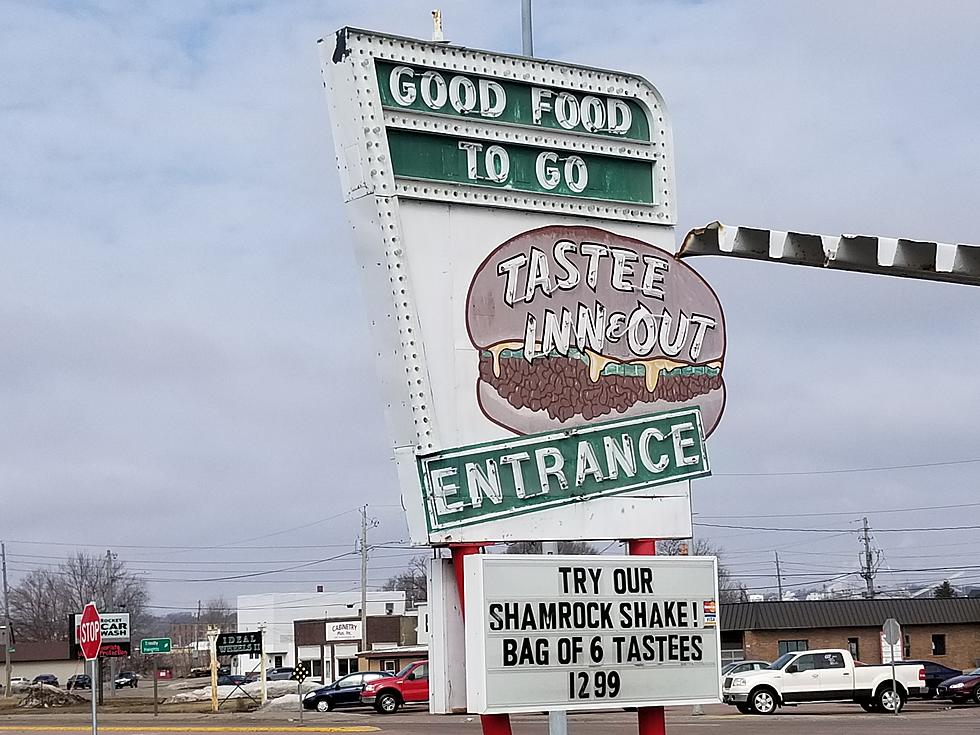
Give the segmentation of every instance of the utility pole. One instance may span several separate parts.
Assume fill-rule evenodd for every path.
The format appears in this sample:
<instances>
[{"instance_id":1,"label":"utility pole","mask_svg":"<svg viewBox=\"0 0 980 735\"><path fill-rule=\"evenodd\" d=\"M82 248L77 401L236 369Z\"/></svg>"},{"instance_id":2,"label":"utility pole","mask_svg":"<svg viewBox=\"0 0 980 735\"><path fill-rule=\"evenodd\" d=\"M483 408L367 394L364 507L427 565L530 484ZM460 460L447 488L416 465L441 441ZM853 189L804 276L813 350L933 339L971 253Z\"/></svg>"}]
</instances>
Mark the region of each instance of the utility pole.
<instances>
[{"instance_id":1,"label":"utility pole","mask_svg":"<svg viewBox=\"0 0 980 735\"><path fill-rule=\"evenodd\" d=\"M784 600L783 599L783 595L782 580L780 568L780 563L779 559L778 552L774 552L775 558L776 573L777 579L778 596L780 601Z\"/></svg>"},{"instance_id":2,"label":"utility pole","mask_svg":"<svg viewBox=\"0 0 980 735\"><path fill-rule=\"evenodd\" d=\"M873 551L871 545L871 538L868 520L865 516L863 519L862 540L864 548L862 564L862 570L860 575L866 582L867 587L866 596L867 599L874 599L875 595L874 583L874 579L880 559L880 550Z\"/></svg>"},{"instance_id":3,"label":"utility pole","mask_svg":"<svg viewBox=\"0 0 980 735\"><path fill-rule=\"evenodd\" d=\"M199 657L199 645L201 629L200 630L201 622L201 600L198 600L197 605L197 615L195 629L195 633L194 648L192 656L193 662L197 664Z\"/></svg>"},{"instance_id":4,"label":"utility pole","mask_svg":"<svg viewBox=\"0 0 980 735\"><path fill-rule=\"evenodd\" d=\"M106 612L114 612L116 607L114 597L114 581L113 558L112 551L107 549L106 554L106 573L107 577L106 596ZM116 666L115 657L109 658L109 691L111 697L115 698L115 688Z\"/></svg>"},{"instance_id":5,"label":"utility pole","mask_svg":"<svg viewBox=\"0 0 980 735\"><path fill-rule=\"evenodd\" d=\"M2 641L4 646L4 658L5 662L4 675L4 697L11 697L11 683L12 667L10 651L13 642L13 638L9 604L9 592L7 574L5 547L4 543L0 541L0 558L2 558L2 580L4 600L4 611L6 630L6 634Z\"/></svg>"},{"instance_id":6,"label":"utility pole","mask_svg":"<svg viewBox=\"0 0 980 735\"><path fill-rule=\"evenodd\" d=\"M362 508L362 515L360 547L361 555L361 610L360 614L361 622L361 651L368 651L367 625L367 573L368 567L367 544L367 531L368 527L367 518L367 507L366 503Z\"/></svg>"}]
</instances>

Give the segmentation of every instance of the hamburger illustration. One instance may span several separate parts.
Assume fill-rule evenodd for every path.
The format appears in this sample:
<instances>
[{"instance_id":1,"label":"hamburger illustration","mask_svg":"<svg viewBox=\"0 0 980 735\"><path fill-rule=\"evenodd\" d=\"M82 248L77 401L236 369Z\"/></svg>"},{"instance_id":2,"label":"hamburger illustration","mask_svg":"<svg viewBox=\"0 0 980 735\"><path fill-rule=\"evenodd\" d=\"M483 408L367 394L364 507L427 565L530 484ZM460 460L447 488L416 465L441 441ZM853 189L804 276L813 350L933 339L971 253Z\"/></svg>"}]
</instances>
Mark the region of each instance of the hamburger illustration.
<instances>
[{"instance_id":1,"label":"hamburger illustration","mask_svg":"<svg viewBox=\"0 0 980 735\"><path fill-rule=\"evenodd\" d=\"M479 356L479 375L476 387L480 408L490 420L520 435L606 420L699 405L707 434L717 425L726 401L722 373L725 349L725 326L721 306L711 287L697 272L665 251L647 243L593 227L550 226L519 234L494 250L475 272L467 295L466 316L468 335Z\"/></svg>"}]
</instances>

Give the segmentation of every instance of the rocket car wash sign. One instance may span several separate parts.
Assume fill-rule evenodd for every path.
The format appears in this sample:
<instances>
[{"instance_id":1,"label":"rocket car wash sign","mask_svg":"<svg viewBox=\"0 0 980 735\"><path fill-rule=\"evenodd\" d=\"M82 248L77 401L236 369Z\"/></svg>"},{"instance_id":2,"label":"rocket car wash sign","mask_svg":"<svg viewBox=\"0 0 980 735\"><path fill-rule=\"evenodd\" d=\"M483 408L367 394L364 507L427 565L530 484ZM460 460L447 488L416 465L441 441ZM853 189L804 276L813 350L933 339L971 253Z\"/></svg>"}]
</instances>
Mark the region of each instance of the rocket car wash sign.
<instances>
[{"instance_id":1,"label":"rocket car wash sign","mask_svg":"<svg viewBox=\"0 0 980 735\"><path fill-rule=\"evenodd\" d=\"M124 657L130 655L131 651L130 620L130 613L110 613L102 612L100 616L101 646L99 657L105 658L112 657ZM68 616L71 647L71 655L75 658L80 657L83 653L79 636L79 629L82 619L82 614L76 614Z\"/></svg>"},{"instance_id":2,"label":"rocket car wash sign","mask_svg":"<svg viewBox=\"0 0 980 735\"><path fill-rule=\"evenodd\" d=\"M474 713L535 712L554 708L576 710L709 703L719 700L720 635L713 615L717 598L716 561L713 557L636 557L499 555L472 555L465 559L467 709Z\"/></svg>"},{"instance_id":3,"label":"rocket car wash sign","mask_svg":"<svg viewBox=\"0 0 980 735\"><path fill-rule=\"evenodd\" d=\"M534 539L678 538L691 536L690 479L709 472L704 439L716 428L724 407L725 323L719 300L702 277L676 258L673 146L669 118L657 89L636 75L492 53L345 28L319 43L340 180L360 268L395 464L412 542L418 545Z\"/></svg>"}]
</instances>

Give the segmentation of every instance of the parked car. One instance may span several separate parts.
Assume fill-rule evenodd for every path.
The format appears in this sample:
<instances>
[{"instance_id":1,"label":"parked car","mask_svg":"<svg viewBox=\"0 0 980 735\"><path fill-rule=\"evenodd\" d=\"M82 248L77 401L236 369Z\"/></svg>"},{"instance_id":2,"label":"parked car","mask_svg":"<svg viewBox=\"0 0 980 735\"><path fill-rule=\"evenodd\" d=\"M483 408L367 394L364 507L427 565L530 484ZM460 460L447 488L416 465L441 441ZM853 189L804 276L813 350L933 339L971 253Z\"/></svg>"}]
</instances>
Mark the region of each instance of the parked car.
<instances>
[{"instance_id":1,"label":"parked car","mask_svg":"<svg viewBox=\"0 0 980 735\"><path fill-rule=\"evenodd\" d=\"M391 673L383 672L368 671L354 673L339 679L324 687L312 691L306 694L303 699L303 708L308 709L316 709L322 712L330 711L338 706L362 705L361 694L366 684L379 679L389 677Z\"/></svg>"},{"instance_id":2,"label":"parked car","mask_svg":"<svg viewBox=\"0 0 980 735\"><path fill-rule=\"evenodd\" d=\"M67 681L66 687L68 690L77 689L92 689L92 684L91 677L86 674L77 674L71 676Z\"/></svg>"},{"instance_id":3,"label":"parked car","mask_svg":"<svg viewBox=\"0 0 980 735\"><path fill-rule=\"evenodd\" d=\"M261 674L257 671L246 673L245 678L246 683L250 683L255 682L260 680Z\"/></svg>"},{"instance_id":4,"label":"parked car","mask_svg":"<svg viewBox=\"0 0 980 735\"><path fill-rule=\"evenodd\" d=\"M189 674L189 678L195 678L210 677L210 667L191 667Z\"/></svg>"},{"instance_id":5,"label":"parked car","mask_svg":"<svg viewBox=\"0 0 980 735\"><path fill-rule=\"evenodd\" d=\"M770 662L758 660L745 660L730 663L725 665L721 671L723 676L731 674L732 675L750 671L754 671L770 667Z\"/></svg>"},{"instance_id":6,"label":"parked car","mask_svg":"<svg viewBox=\"0 0 980 735\"><path fill-rule=\"evenodd\" d=\"M980 668L976 668L942 682L937 689L937 697L945 699L950 699L955 703L962 703L970 699L976 703L980 704Z\"/></svg>"},{"instance_id":7,"label":"parked car","mask_svg":"<svg viewBox=\"0 0 980 735\"><path fill-rule=\"evenodd\" d=\"M238 674L226 674L218 677L217 682L218 686L239 686L244 685L247 681L246 676Z\"/></svg>"},{"instance_id":8,"label":"parked car","mask_svg":"<svg viewBox=\"0 0 980 735\"><path fill-rule=\"evenodd\" d=\"M899 712L909 696L917 696L925 683L925 671L923 665L902 663L895 666L895 686L893 690L892 665L858 665L847 650L829 649L787 653L776 660L769 668L725 677L723 684L723 702L735 706L742 713L771 714L784 704L825 701L853 701L869 712Z\"/></svg>"},{"instance_id":9,"label":"parked car","mask_svg":"<svg viewBox=\"0 0 980 735\"><path fill-rule=\"evenodd\" d=\"M427 702L429 698L428 661L416 661L406 666L395 675L375 680L366 684L361 694L361 701L365 704L373 705L378 713L392 714L405 704Z\"/></svg>"},{"instance_id":10,"label":"parked car","mask_svg":"<svg viewBox=\"0 0 980 735\"><path fill-rule=\"evenodd\" d=\"M117 675L114 681L114 687L117 689L125 687L137 688L140 676L136 672L128 671L123 671Z\"/></svg>"},{"instance_id":11,"label":"parked car","mask_svg":"<svg viewBox=\"0 0 980 735\"><path fill-rule=\"evenodd\" d=\"M47 684L56 687L60 686L59 682L56 676L52 674L41 674L34 677L32 684Z\"/></svg>"},{"instance_id":12,"label":"parked car","mask_svg":"<svg viewBox=\"0 0 980 735\"><path fill-rule=\"evenodd\" d=\"M19 691L31 686L31 680L25 677L12 677L10 683L11 691ZM2 684L0 684L0 688L2 688Z\"/></svg>"},{"instance_id":13,"label":"parked car","mask_svg":"<svg viewBox=\"0 0 980 735\"><path fill-rule=\"evenodd\" d=\"M294 671L294 667L277 667L277 668L268 669L266 677L268 681L285 680L289 680L292 676Z\"/></svg>"},{"instance_id":14,"label":"parked car","mask_svg":"<svg viewBox=\"0 0 980 735\"><path fill-rule=\"evenodd\" d=\"M921 664L925 670L925 686L922 690L920 696L923 698L932 698L936 696L939 685L946 680L962 675L962 671L945 666L936 662L924 660L909 660L902 663Z\"/></svg>"}]
</instances>

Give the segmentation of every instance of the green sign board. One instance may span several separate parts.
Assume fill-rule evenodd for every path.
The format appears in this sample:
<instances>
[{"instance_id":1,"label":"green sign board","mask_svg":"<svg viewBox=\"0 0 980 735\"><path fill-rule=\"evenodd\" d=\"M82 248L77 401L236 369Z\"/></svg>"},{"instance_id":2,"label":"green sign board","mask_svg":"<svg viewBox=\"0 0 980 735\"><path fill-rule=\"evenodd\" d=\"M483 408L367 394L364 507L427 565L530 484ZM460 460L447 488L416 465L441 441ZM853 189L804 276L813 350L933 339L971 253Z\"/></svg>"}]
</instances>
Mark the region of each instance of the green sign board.
<instances>
[{"instance_id":1,"label":"green sign board","mask_svg":"<svg viewBox=\"0 0 980 735\"><path fill-rule=\"evenodd\" d=\"M399 64L378 60L375 63L382 105L387 108L450 116L492 123L501 123L645 142L650 141L650 125L643 108L634 100L614 95L557 88L498 77L491 78L465 73Z\"/></svg>"},{"instance_id":2,"label":"green sign board","mask_svg":"<svg viewBox=\"0 0 980 735\"><path fill-rule=\"evenodd\" d=\"M418 457L418 469L423 490L427 522L431 532L493 520L596 497L623 493L710 474L699 408L689 408L675 411L588 425L557 432L546 433L446 450Z\"/></svg>"},{"instance_id":3,"label":"green sign board","mask_svg":"<svg viewBox=\"0 0 980 735\"><path fill-rule=\"evenodd\" d=\"M145 655L150 654L165 654L171 652L171 638L150 638L140 640L140 647L141 653Z\"/></svg>"},{"instance_id":4,"label":"green sign board","mask_svg":"<svg viewBox=\"0 0 980 735\"><path fill-rule=\"evenodd\" d=\"M395 176L555 195L651 205L657 203L653 187L655 161L551 150L539 147L463 139L451 136L390 129L387 134Z\"/></svg>"}]
</instances>

